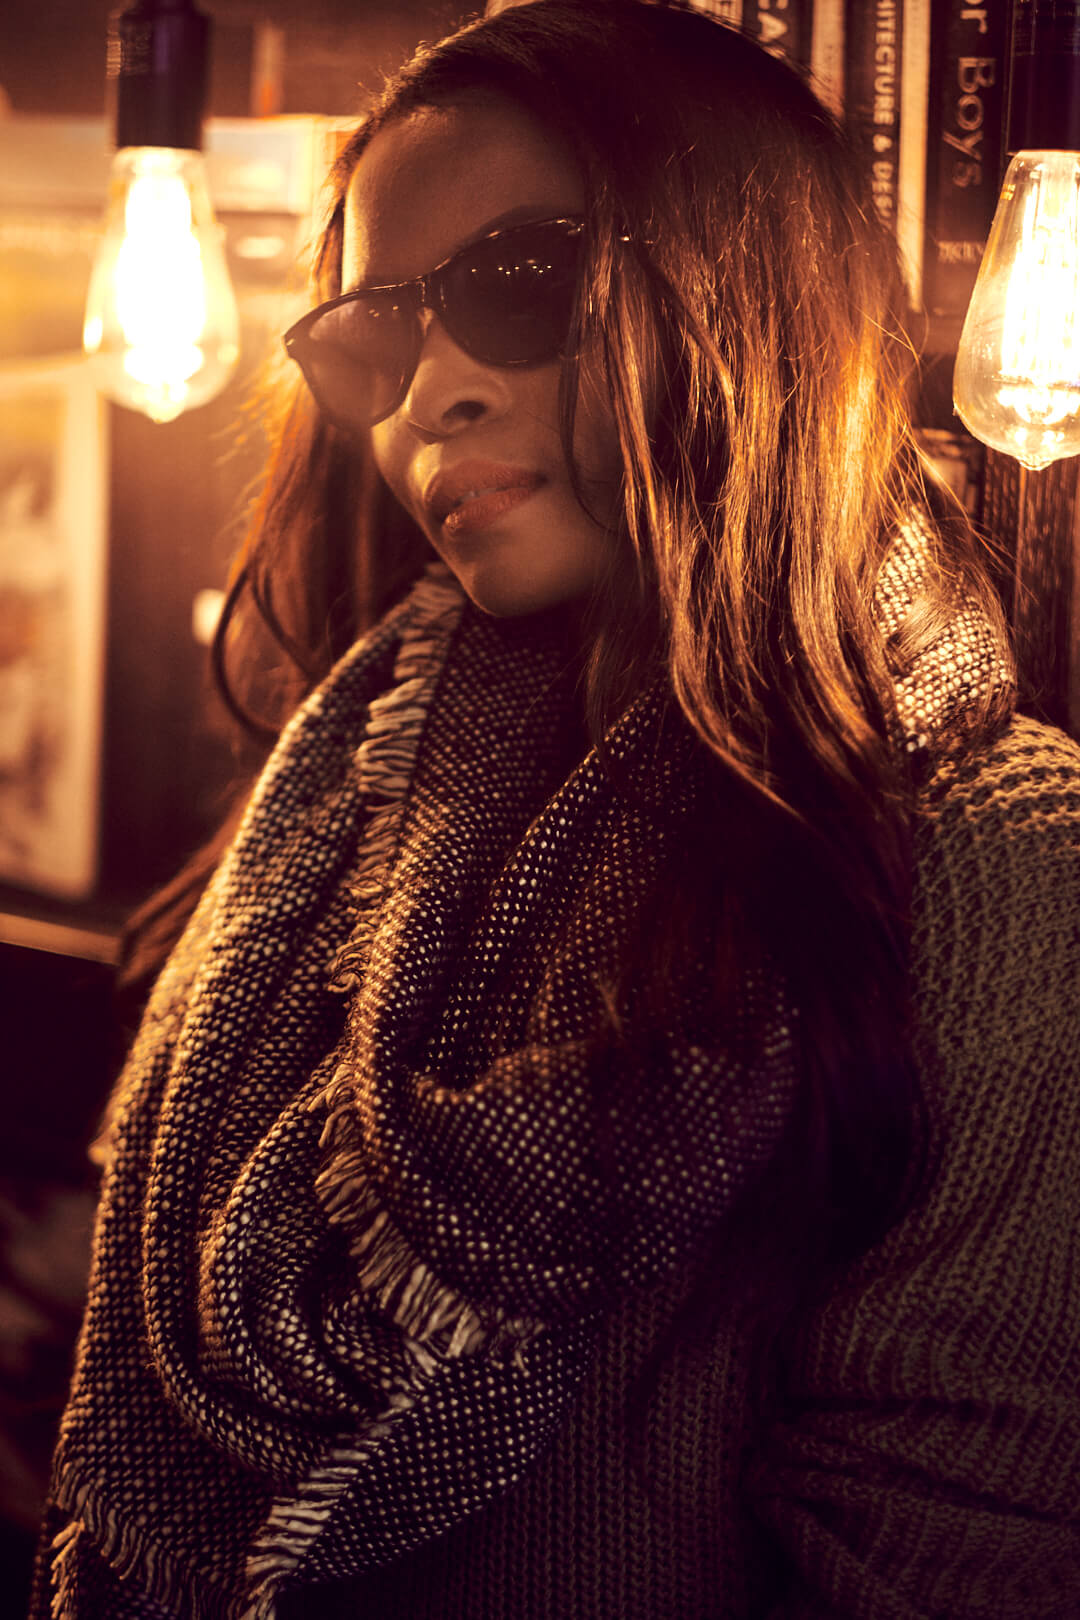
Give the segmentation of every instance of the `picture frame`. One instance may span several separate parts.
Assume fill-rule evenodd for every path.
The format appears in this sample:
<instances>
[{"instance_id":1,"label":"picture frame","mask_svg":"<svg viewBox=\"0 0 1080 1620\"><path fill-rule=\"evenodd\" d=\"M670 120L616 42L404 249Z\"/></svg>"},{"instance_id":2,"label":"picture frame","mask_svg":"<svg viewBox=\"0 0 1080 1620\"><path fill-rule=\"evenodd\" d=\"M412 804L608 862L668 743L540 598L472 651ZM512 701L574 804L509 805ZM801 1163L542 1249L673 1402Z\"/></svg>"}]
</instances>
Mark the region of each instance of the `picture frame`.
<instances>
[{"instance_id":1,"label":"picture frame","mask_svg":"<svg viewBox=\"0 0 1080 1620\"><path fill-rule=\"evenodd\" d=\"M107 508L106 413L88 365L82 354L0 364L0 881L68 900L86 899L95 886L98 870L106 609Z\"/></svg>"}]
</instances>

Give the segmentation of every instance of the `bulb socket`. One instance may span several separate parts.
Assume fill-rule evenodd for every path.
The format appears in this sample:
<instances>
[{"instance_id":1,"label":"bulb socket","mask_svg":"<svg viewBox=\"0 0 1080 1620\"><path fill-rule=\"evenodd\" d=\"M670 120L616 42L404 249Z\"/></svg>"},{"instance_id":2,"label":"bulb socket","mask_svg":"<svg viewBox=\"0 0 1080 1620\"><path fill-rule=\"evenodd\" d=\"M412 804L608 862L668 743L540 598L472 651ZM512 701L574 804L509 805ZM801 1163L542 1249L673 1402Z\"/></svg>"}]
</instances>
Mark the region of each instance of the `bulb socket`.
<instances>
[{"instance_id":1,"label":"bulb socket","mask_svg":"<svg viewBox=\"0 0 1080 1620\"><path fill-rule=\"evenodd\" d=\"M109 46L109 74L115 85L115 123L117 148L147 146L200 150L207 92L210 19L188 0L139 0L114 19Z\"/></svg>"},{"instance_id":2,"label":"bulb socket","mask_svg":"<svg viewBox=\"0 0 1080 1620\"><path fill-rule=\"evenodd\" d=\"M1013 0L1008 109L1006 123L1006 151L1008 158L1022 150L1080 150L1080 0Z\"/></svg>"}]
</instances>

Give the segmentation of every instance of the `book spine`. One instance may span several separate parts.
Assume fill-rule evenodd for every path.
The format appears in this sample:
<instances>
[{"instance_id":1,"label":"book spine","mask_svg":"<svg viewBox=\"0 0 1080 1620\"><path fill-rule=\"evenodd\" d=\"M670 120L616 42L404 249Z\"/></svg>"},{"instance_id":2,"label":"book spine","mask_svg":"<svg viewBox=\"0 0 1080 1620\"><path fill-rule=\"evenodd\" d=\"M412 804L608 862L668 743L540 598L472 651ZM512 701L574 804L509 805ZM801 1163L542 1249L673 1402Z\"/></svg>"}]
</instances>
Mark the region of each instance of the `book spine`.
<instances>
[{"instance_id":1,"label":"book spine","mask_svg":"<svg viewBox=\"0 0 1080 1620\"><path fill-rule=\"evenodd\" d=\"M861 162L875 210L883 224L895 235L897 230L900 166L903 13L902 0L847 0L846 28L847 36L844 97L848 132Z\"/></svg>"},{"instance_id":2,"label":"book spine","mask_svg":"<svg viewBox=\"0 0 1080 1620\"><path fill-rule=\"evenodd\" d=\"M813 23L811 34L811 82L818 95L838 119L843 116L845 99L844 92L846 13L845 0L814 0Z\"/></svg>"},{"instance_id":3,"label":"book spine","mask_svg":"<svg viewBox=\"0 0 1080 1620\"><path fill-rule=\"evenodd\" d=\"M900 89L900 137L897 200L897 238L911 309L920 312L924 309L924 265L927 163L927 115L929 90L931 33L930 0L902 0L902 19Z\"/></svg>"},{"instance_id":4,"label":"book spine","mask_svg":"<svg viewBox=\"0 0 1080 1620\"><path fill-rule=\"evenodd\" d=\"M691 0L693 7L723 23L740 29L743 22L743 0Z\"/></svg>"},{"instance_id":5,"label":"book spine","mask_svg":"<svg viewBox=\"0 0 1080 1620\"><path fill-rule=\"evenodd\" d=\"M814 0L743 0L743 28L767 50L807 74L811 72Z\"/></svg>"},{"instance_id":6,"label":"book spine","mask_svg":"<svg viewBox=\"0 0 1080 1620\"><path fill-rule=\"evenodd\" d=\"M931 67L928 110L924 285L926 311L935 316L963 316L970 298L997 201L1004 107L1007 0L985 0L979 5L959 0L931 0Z\"/></svg>"}]
</instances>

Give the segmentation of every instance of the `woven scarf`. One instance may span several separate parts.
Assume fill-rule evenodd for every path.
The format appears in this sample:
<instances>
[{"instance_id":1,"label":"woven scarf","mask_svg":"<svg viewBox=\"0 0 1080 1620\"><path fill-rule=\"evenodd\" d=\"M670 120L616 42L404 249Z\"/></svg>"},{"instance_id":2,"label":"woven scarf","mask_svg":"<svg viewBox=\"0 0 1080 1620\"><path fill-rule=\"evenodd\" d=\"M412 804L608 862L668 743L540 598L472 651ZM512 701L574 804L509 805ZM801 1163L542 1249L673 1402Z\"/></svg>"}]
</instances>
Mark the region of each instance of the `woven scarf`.
<instances>
[{"instance_id":1,"label":"woven scarf","mask_svg":"<svg viewBox=\"0 0 1080 1620\"><path fill-rule=\"evenodd\" d=\"M659 1281L709 1236L774 1153L797 1095L795 1020L778 974L759 965L719 1013L704 976L689 974L667 1028L651 1033L644 1093L639 1053L597 1039L623 957L705 783L699 747L657 687L643 694L608 732L605 758L576 749L575 678L558 616L507 624L477 613L438 565L345 658L293 717L261 776L238 833L155 988L111 1109L88 1305L54 1469L36 1612L60 1620L154 1620L182 1615L270 1620L282 1592L384 1565L450 1528L519 1480L547 1444L580 1383L604 1312L628 1291ZM960 616L936 657L910 673L898 698L907 747L923 747L977 686L1009 677L988 627ZM886 634L918 583L915 540L899 547L877 603Z\"/></svg>"}]
</instances>

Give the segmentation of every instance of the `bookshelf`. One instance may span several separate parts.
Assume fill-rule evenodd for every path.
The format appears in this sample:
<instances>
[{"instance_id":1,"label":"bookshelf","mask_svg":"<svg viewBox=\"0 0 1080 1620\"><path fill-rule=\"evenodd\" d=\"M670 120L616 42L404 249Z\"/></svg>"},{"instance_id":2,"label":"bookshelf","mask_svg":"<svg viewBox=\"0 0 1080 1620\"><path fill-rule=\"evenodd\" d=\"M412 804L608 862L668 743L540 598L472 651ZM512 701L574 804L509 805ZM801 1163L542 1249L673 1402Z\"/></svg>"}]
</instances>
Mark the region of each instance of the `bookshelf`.
<instances>
[{"instance_id":1,"label":"bookshelf","mask_svg":"<svg viewBox=\"0 0 1080 1620\"><path fill-rule=\"evenodd\" d=\"M983 527L1001 542L1005 553L999 586L1013 630L1023 700L1035 713L1080 738L1080 571L1075 563L1080 539L1080 457L1056 462L1037 474L1026 470L1010 457L987 449L980 495L980 516Z\"/></svg>"},{"instance_id":2,"label":"bookshelf","mask_svg":"<svg viewBox=\"0 0 1080 1620\"><path fill-rule=\"evenodd\" d=\"M806 74L826 104L844 120L865 162L874 205L895 232L909 290L911 331L922 358L920 387L915 409L925 446L991 543L993 568L1015 639L1024 707L1080 738L1080 459L1064 461L1035 474L979 444L965 432L952 408L952 372L963 321L997 200L1004 160L1010 0L697 0Z\"/></svg>"}]
</instances>

